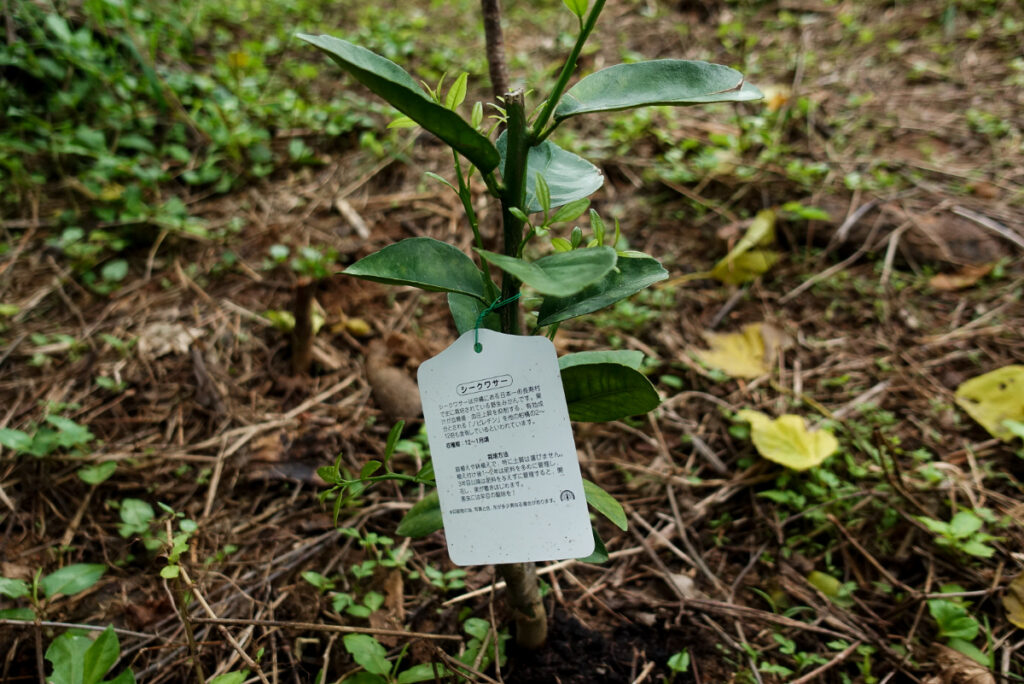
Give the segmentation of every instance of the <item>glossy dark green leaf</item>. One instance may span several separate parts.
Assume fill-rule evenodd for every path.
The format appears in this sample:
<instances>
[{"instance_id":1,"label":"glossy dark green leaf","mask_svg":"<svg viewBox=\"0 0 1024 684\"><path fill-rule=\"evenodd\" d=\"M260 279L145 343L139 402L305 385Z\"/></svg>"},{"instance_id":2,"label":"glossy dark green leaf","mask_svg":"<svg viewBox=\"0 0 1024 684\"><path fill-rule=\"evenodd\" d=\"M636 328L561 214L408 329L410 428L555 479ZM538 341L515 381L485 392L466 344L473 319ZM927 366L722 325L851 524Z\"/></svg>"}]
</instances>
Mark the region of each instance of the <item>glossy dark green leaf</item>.
<instances>
[{"instance_id":1,"label":"glossy dark green leaf","mask_svg":"<svg viewBox=\"0 0 1024 684\"><path fill-rule=\"evenodd\" d=\"M467 158L485 174L494 170L499 165L500 157L493 144L456 113L432 101L407 72L391 61L371 51L341 39L326 35L298 34L299 38L321 49L357 80L411 119L440 138Z\"/></svg>"},{"instance_id":2,"label":"glossy dark green leaf","mask_svg":"<svg viewBox=\"0 0 1024 684\"><path fill-rule=\"evenodd\" d=\"M600 70L582 79L563 96L554 112L556 122L579 114L620 110L651 105L672 105L677 106L762 99L763 95L756 87L746 84L741 73L726 66L697 61L667 59L617 65Z\"/></svg>"},{"instance_id":3,"label":"glossy dark green leaf","mask_svg":"<svg viewBox=\"0 0 1024 684\"><path fill-rule=\"evenodd\" d=\"M544 326L597 311L646 288L652 284L668 277L668 273L655 258L647 257L620 257L616 264L616 269L611 271L600 281L592 284L570 296L549 296L544 298L538 314L538 325Z\"/></svg>"},{"instance_id":4,"label":"glossy dark green leaf","mask_svg":"<svg viewBox=\"0 0 1024 684\"><path fill-rule=\"evenodd\" d=\"M470 258L452 245L431 238L419 237L403 240L361 259L347 268L343 273L364 279L385 284L413 286L428 291L440 291L461 293L483 300L485 292L483 280L479 270Z\"/></svg>"},{"instance_id":5,"label":"glossy dark green leaf","mask_svg":"<svg viewBox=\"0 0 1024 684\"><path fill-rule=\"evenodd\" d=\"M438 494L437 490L433 490L411 508L407 513L396 530L398 534L414 538L423 537L435 531L442 529L443 523Z\"/></svg>"},{"instance_id":6,"label":"glossy dark green leaf","mask_svg":"<svg viewBox=\"0 0 1024 684\"><path fill-rule=\"evenodd\" d=\"M655 388L643 374L627 366L615 363L601 363L572 366L560 371L571 420L585 422L604 422L645 413L660 405L660 398Z\"/></svg>"},{"instance_id":7,"label":"glossy dark green leaf","mask_svg":"<svg viewBox=\"0 0 1024 684\"><path fill-rule=\"evenodd\" d=\"M605 490L591 481L584 479L583 483L585 495L588 504L623 531L628 530L628 521L624 510L620 503Z\"/></svg>"},{"instance_id":8,"label":"glossy dark green leaf","mask_svg":"<svg viewBox=\"0 0 1024 684\"><path fill-rule=\"evenodd\" d=\"M539 172L546 182L550 196L550 207L555 208L589 196L603 185L604 177L601 171L587 160L563 149L550 141L545 140L540 145L530 148L527 157L525 210L530 213L542 211L543 207L537 192L536 183L536 176ZM497 141L497 148L500 154L503 169L506 151L506 134L502 132Z\"/></svg>"},{"instance_id":9,"label":"glossy dark green leaf","mask_svg":"<svg viewBox=\"0 0 1024 684\"><path fill-rule=\"evenodd\" d=\"M639 369L644 356L643 352L635 350L600 350L572 353L559 357L558 362L560 370L575 366L600 363L615 363L629 367L635 370Z\"/></svg>"},{"instance_id":10,"label":"glossy dark green leaf","mask_svg":"<svg viewBox=\"0 0 1024 684\"><path fill-rule=\"evenodd\" d=\"M455 293L448 293L448 304L459 335L474 329L479 315L488 307L477 298ZM497 313L492 312L483 319L481 327L500 332L500 319Z\"/></svg>"},{"instance_id":11,"label":"glossy dark green leaf","mask_svg":"<svg viewBox=\"0 0 1024 684\"><path fill-rule=\"evenodd\" d=\"M603 564L609 560L609 555L607 550L596 529L592 527L592 532L595 545L593 553L586 557L578 559L578 561L595 564Z\"/></svg>"},{"instance_id":12,"label":"glossy dark green leaf","mask_svg":"<svg viewBox=\"0 0 1024 684\"><path fill-rule=\"evenodd\" d=\"M485 260L517 278L542 294L567 297L600 280L616 265L617 255L611 247L594 247L553 254L531 262L521 259L482 250L476 250Z\"/></svg>"}]
</instances>

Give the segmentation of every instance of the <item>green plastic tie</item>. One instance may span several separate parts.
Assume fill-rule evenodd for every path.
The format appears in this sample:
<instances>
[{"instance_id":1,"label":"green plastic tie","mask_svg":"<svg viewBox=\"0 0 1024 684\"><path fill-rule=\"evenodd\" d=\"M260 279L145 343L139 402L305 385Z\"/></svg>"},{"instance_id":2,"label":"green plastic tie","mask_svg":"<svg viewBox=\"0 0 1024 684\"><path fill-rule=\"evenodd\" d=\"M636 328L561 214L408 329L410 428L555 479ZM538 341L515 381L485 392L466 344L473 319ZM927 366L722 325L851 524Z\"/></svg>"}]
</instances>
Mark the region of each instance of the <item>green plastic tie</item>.
<instances>
[{"instance_id":1,"label":"green plastic tie","mask_svg":"<svg viewBox=\"0 0 1024 684\"><path fill-rule=\"evenodd\" d=\"M483 347L479 342L479 330L486 316L500 308L513 302L520 298L521 293L518 293L504 300L497 299L480 313L477 318L474 329L474 351L478 353L482 352Z\"/></svg>"}]
</instances>

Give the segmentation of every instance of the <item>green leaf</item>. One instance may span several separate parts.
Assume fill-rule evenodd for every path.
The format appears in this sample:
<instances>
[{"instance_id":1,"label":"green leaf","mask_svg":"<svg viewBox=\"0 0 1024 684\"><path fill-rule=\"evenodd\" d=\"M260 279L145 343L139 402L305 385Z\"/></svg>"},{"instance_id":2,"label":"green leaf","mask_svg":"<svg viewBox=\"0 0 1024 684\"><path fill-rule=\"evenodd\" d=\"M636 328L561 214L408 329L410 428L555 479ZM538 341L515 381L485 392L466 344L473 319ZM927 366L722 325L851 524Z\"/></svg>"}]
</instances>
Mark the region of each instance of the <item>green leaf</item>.
<instances>
[{"instance_id":1,"label":"green leaf","mask_svg":"<svg viewBox=\"0 0 1024 684\"><path fill-rule=\"evenodd\" d=\"M107 461L95 466L88 466L80 468L77 473L80 479L87 484L95 486L105 481L115 472L118 464L114 461Z\"/></svg>"},{"instance_id":2,"label":"green leaf","mask_svg":"<svg viewBox=\"0 0 1024 684\"><path fill-rule=\"evenodd\" d=\"M240 671L225 673L218 676L210 680L208 684L242 684L248 677L249 673L246 669L245 671Z\"/></svg>"},{"instance_id":3,"label":"green leaf","mask_svg":"<svg viewBox=\"0 0 1024 684\"><path fill-rule=\"evenodd\" d=\"M0 610L0 619L15 620L25 621L34 620L36 616L33 610L29 608L18 608L12 609Z\"/></svg>"},{"instance_id":4,"label":"green leaf","mask_svg":"<svg viewBox=\"0 0 1024 684\"><path fill-rule=\"evenodd\" d=\"M46 417L46 422L52 425L58 429L57 442L61 447L70 448L86 444L94 439L94 435L84 426L66 417L50 415Z\"/></svg>"},{"instance_id":5,"label":"green leaf","mask_svg":"<svg viewBox=\"0 0 1024 684\"><path fill-rule=\"evenodd\" d=\"M94 585L103 575L106 571L106 566L101 564L73 564L60 569L48 575L41 580L40 585L46 597L51 598L59 594L73 595L85 590Z\"/></svg>"},{"instance_id":6,"label":"green leaf","mask_svg":"<svg viewBox=\"0 0 1024 684\"><path fill-rule=\"evenodd\" d=\"M655 388L643 374L636 370L617 363L600 363L572 366L562 371L561 375L571 420L585 422L604 422L645 413L660 405L660 398Z\"/></svg>"},{"instance_id":7,"label":"green leaf","mask_svg":"<svg viewBox=\"0 0 1024 684\"><path fill-rule=\"evenodd\" d=\"M617 363L631 368L638 371L644 356L643 352L632 350L602 350L600 351L591 351L566 354L558 358L558 362L560 370L580 365L606 363Z\"/></svg>"},{"instance_id":8,"label":"green leaf","mask_svg":"<svg viewBox=\"0 0 1024 684\"><path fill-rule=\"evenodd\" d=\"M583 483L586 501L591 506L623 531L628 530L628 522L624 510L617 500L602 488L589 480L583 478Z\"/></svg>"},{"instance_id":9,"label":"green leaf","mask_svg":"<svg viewBox=\"0 0 1024 684\"><path fill-rule=\"evenodd\" d=\"M139 499L127 498L121 502L120 518L122 522L118 527L120 535L125 538L146 532L155 515L153 508L149 503Z\"/></svg>"},{"instance_id":10,"label":"green leaf","mask_svg":"<svg viewBox=\"0 0 1024 684\"><path fill-rule=\"evenodd\" d=\"M592 532L595 545L592 553L587 557L578 559L578 561L595 564L603 564L609 560L609 555L606 547L600 537L596 529L592 527Z\"/></svg>"},{"instance_id":11,"label":"green leaf","mask_svg":"<svg viewBox=\"0 0 1024 684\"><path fill-rule=\"evenodd\" d=\"M108 626L84 653L83 684L99 684L107 672L118 660L120 653L120 647L118 638L112 626Z\"/></svg>"},{"instance_id":12,"label":"green leaf","mask_svg":"<svg viewBox=\"0 0 1024 684\"><path fill-rule=\"evenodd\" d=\"M572 251L573 247L569 241L563 238L555 237L550 240L555 252L567 252Z\"/></svg>"},{"instance_id":13,"label":"green leaf","mask_svg":"<svg viewBox=\"0 0 1024 684\"><path fill-rule=\"evenodd\" d=\"M445 666L438 663L430 663L428 662L415 665L404 671L399 674L397 680L397 684L415 684L421 682L434 682L439 678L444 682L451 672Z\"/></svg>"},{"instance_id":14,"label":"green leaf","mask_svg":"<svg viewBox=\"0 0 1024 684\"><path fill-rule=\"evenodd\" d=\"M992 668L993 664L992 658L968 641L957 638L952 638L946 643L949 647L967 656L981 665L987 668Z\"/></svg>"},{"instance_id":15,"label":"green leaf","mask_svg":"<svg viewBox=\"0 0 1024 684\"><path fill-rule=\"evenodd\" d=\"M399 420L390 430L386 441L384 457L384 464L388 463L394 454L396 447L401 437L402 430L404 429L405 423L403 420Z\"/></svg>"},{"instance_id":16,"label":"green leaf","mask_svg":"<svg viewBox=\"0 0 1024 684\"><path fill-rule=\"evenodd\" d=\"M764 96L756 88L745 83L741 73L729 67L698 61L666 59L617 65L600 70L582 79L563 96L554 112L556 122L578 114L619 110L652 105L670 105L679 106L721 102L758 100Z\"/></svg>"},{"instance_id":17,"label":"green leaf","mask_svg":"<svg viewBox=\"0 0 1024 684\"><path fill-rule=\"evenodd\" d=\"M368 671L374 674L385 676L391 672L391 665L387 658L387 653L383 646L372 636L365 634L348 634L343 639L344 646L356 662Z\"/></svg>"},{"instance_id":18,"label":"green leaf","mask_svg":"<svg viewBox=\"0 0 1024 684\"><path fill-rule=\"evenodd\" d=\"M560 208L549 218L549 223L554 224L554 223L574 221L587 211L590 203L589 199L584 198L567 203Z\"/></svg>"},{"instance_id":19,"label":"green leaf","mask_svg":"<svg viewBox=\"0 0 1024 684\"><path fill-rule=\"evenodd\" d=\"M588 8L589 0L563 0L563 2L568 9L581 20L582 20Z\"/></svg>"},{"instance_id":20,"label":"green leaf","mask_svg":"<svg viewBox=\"0 0 1024 684\"><path fill-rule=\"evenodd\" d=\"M361 259L347 268L343 273L364 279L385 284L411 286L430 291L454 292L475 297L483 301L485 297L484 284L479 270L470 258L452 245L431 238L419 237L403 240Z\"/></svg>"},{"instance_id":21,"label":"green leaf","mask_svg":"<svg viewBox=\"0 0 1024 684\"><path fill-rule=\"evenodd\" d=\"M970 555L981 558L989 558L995 555L995 549L978 540L971 539L960 546L961 550Z\"/></svg>"},{"instance_id":22,"label":"green leaf","mask_svg":"<svg viewBox=\"0 0 1024 684\"><path fill-rule=\"evenodd\" d=\"M534 180L534 191L536 195L537 204L541 211L548 212L551 208L551 202L550 189L544 177L539 171L531 175Z\"/></svg>"},{"instance_id":23,"label":"green leaf","mask_svg":"<svg viewBox=\"0 0 1024 684\"><path fill-rule=\"evenodd\" d=\"M448 293L448 304L459 335L474 329L478 317L488 306L477 298L455 293ZM496 312L492 312L483 319L481 327L500 332L500 317Z\"/></svg>"},{"instance_id":24,"label":"green leaf","mask_svg":"<svg viewBox=\"0 0 1024 684\"><path fill-rule=\"evenodd\" d=\"M19 430L7 428L0 428L0 446L10 449L17 452L26 452L31 449L32 441L32 437L28 434Z\"/></svg>"},{"instance_id":25,"label":"green leaf","mask_svg":"<svg viewBox=\"0 0 1024 684\"><path fill-rule=\"evenodd\" d=\"M445 107L450 110L454 111L464 102L467 93L468 75L467 71L460 74L460 75L449 89L445 101Z\"/></svg>"},{"instance_id":26,"label":"green leaf","mask_svg":"<svg viewBox=\"0 0 1024 684\"><path fill-rule=\"evenodd\" d=\"M84 662L85 654L94 642L88 637L76 632L69 631L57 637L46 650L45 657L52 665L53 671L47 680L48 684L83 684Z\"/></svg>"},{"instance_id":27,"label":"green leaf","mask_svg":"<svg viewBox=\"0 0 1024 684\"><path fill-rule=\"evenodd\" d=\"M173 564L163 567L160 571L160 576L165 579L175 579L180 576L181 567L178 565Z\"/></svg>"},{"instance_id":28,"label":"green leaf","mask_svg":"<svg viewBox=\"0 0 1024 684\"><path fill-rule=\"evenodd\" d=\"M29 586L24 580L0 577L0 595L6 596L11 599L18 599L29 595Z\"/></svg>"},{"instance_id":29,"label":"green leaf","mask_svg":"<svg viewBox=\"0 0 1024 684\"><path fill-rule=\"evenodd\" d=\"M537 173L542 174L549 190L551 207L558 207L589 196L603 185L604 177L600 170L588 161L568 151L549 141L545 140L540 144L529 149L527 156L526 185L524 208L528 213L544 211L536 184ZM503 169L505 160L507 135L503 132L497 141L497 148L501 156Z\"/></svg>"},{"instance_id":30,"label":"green leaf","mask_svg":"<svg viewBox=\"0 0 1024 684\"><path fill-rule=\"evenodd\" d=\"M927 601L929 610L939 627L939 636L947 638L959 638L970 640L976 638L979 628L979 624L967 611L963 606L956 602L942 599L936 599Z\"/></svg>"},{"instance_id":31,"label":"green leaf","mask_svg":"<svg viewBox=\"0 0 1024 684\"><path fill-rule=\"evenodd\" d=\"M973 513L968 511L961 511L954 515L949 524L949 530L952 535L957 538L964 538L969 536L981 529L983 523L982 519Z\"/></svg>"},{"instance_id":32,"label":"green leaf","mask_svg":"<svg viewBox=\"0 0 1024 684\"><path fill-rule=\"evenodd\" d=\"M120 282L124 280L128 273L129 267L128 262L123 259L115 259L105 264L101 270L101 275L102 279L108 282Z\"/></svg>"},{"instance_id":33,"label":"green leaf","mask_svg":"<svg viewBox=\"0 0 1024 684\"><path fill-rule=\"evenodd\" d=\"M406 514L396 530L397 534L414 538L423 537L435 531L442 529L443 522L438 493L436 488L414 505Z\"/></svg>"},{"instance_id":34,"label":"green leaf","mask_svg":"<svg viewBox=\"0 0 1024 684\"><path fill-rule=\"evenodd\" d=\"M367 462L361 469L359 479L366 479L372 476L382 467L382 463L379 461L374 459Z\"/></svg>"},{"instance_id":35,"label":"green leaf","mask_svg":"<svg viewBox=\"0 0 1024 684\"><path fill-rule=\"evenodd\" d=\"M680 651L671 656L667 661L667 665L672 672L677 673L684 673L689 670L691 659L688 651Z\"/></svg>"},{"instance_id":36,"label":"green leaf","mask_svg":"<svg viewBox=\"0 0 1024 684\"><path fill-rule=\"evenodd\" d=\"M407 72L393 62L369 50L332 36L299 34L298 37L321 49L361 83L425 129L433 133L472 162L484 174L491 172L499 165L500 157L493 144L457 114L434 102L428 97Z\"/></svg>"},{"instance_id":37,"label":"green leaf","mask_svg":"<svg viewBox=\"0 0 1024 684\"><path fill-rule=\"evenodd\" d=\"M620 257L617 261L615 270L611 271L601 280L590 285L570 296L550 296L543 299L538 315L538 326L545 326L597 311L634 294L656 282L667 279L668 273L655 258L647 257Z\"/></svg>"},{"instance_id":38,"label":"green leaf","mask_svg":"<svg viewBox=\"0 0 1024 684\"><path fill-rule=\"evenodd\" d=\"M572 295L605 276L616 265L617 255L611 247L594 247L553 254L531 262L522 259L477 249L476 251L487 261L516 277L542 294L562 296Z\"/></svg>"}]
</instances>

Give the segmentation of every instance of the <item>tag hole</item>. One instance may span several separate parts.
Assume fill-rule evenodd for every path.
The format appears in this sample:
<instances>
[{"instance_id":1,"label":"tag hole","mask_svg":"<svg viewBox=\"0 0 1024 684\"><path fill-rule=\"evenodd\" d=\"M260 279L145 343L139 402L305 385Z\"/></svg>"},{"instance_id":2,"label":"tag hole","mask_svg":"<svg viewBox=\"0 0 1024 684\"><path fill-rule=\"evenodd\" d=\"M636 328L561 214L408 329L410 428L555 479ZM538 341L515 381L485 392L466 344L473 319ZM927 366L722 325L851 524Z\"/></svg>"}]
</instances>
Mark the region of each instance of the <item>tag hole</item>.
<instances>
[{"instance_id":1,"label":"tag hole","mask_svg":"<svg viewBox=\"0 0 1024 684\"><path fill-rule=\"evenodd\" d=\"M474 351L477 353L481 353L483 348L481 343L477 342L474 346Z\"/></svg>"}]
</instances>

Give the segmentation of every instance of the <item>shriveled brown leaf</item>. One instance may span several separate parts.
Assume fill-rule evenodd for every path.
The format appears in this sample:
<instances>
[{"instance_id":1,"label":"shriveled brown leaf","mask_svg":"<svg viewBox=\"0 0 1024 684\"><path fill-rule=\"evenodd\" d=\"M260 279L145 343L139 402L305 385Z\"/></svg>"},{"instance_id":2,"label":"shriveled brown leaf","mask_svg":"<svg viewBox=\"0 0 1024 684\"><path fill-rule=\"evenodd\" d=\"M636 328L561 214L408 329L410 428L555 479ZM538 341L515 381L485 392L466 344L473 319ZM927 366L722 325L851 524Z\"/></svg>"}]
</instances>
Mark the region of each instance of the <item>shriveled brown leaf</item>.
<instances>
[{"instance_id":1,"label":"shriveled brown leaf","mask_svg":"<svg viewBox=\"0 0 1024 684\"><path fill-rule=\"evenodd\" d=\"M994 264L980 264L978 265L968 265L953 273L944 273L933 276L929 281L929 285L934 289L941 291L954 291L973 286L993 270Z\"/></svg>"},{"instance_id":2,"label":"shriveled brown leaf","mask_svg":"<svg viewBox=\"0 0 1024 684\"><path fill-rule=\"evenodd\" d=\"M1003 606L1008 620L1013 624L1019 628L1024 629L1024 573L1022 573L1009 584L1003 599Z\"/></svg>"},{"instance_id":3,"label":"shriveled brown leaf","mask_svg":"<svg viewBox=\"0 0 1024 684\"><path fill-rule=\"evenodd\" d=\"M936 682L943 684L996 684L996 681L989 669L981 665L968 656L941 644L933 644L932 649L933 659L940 669Z\"/></svg>"}]
</instances>

